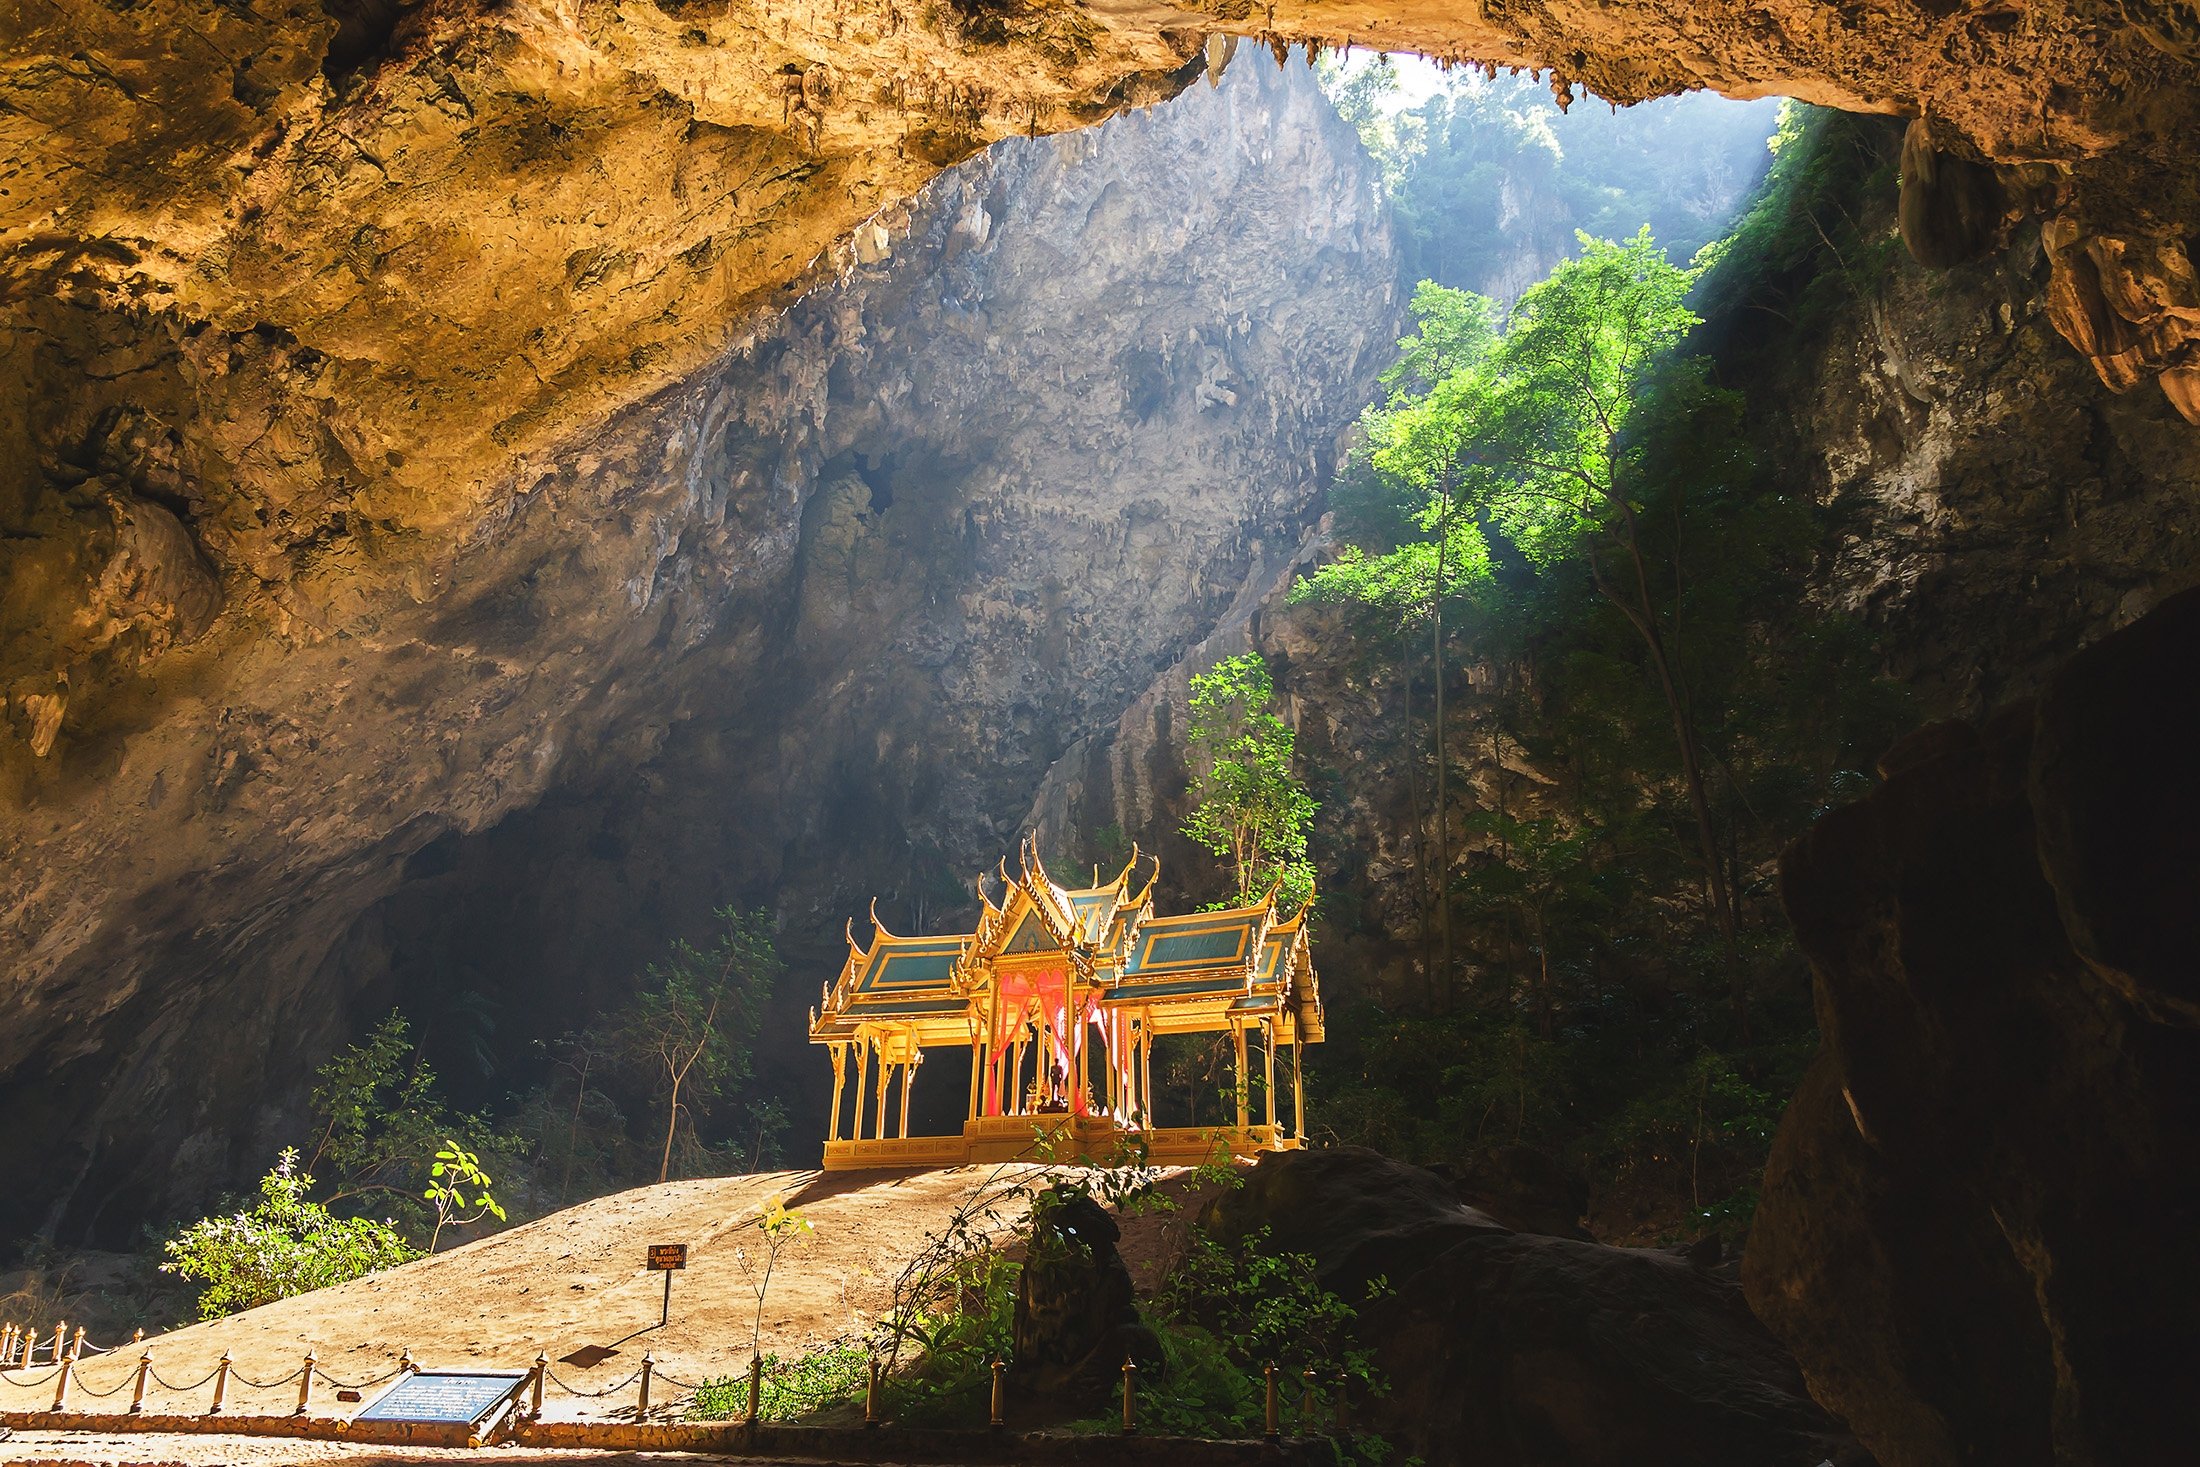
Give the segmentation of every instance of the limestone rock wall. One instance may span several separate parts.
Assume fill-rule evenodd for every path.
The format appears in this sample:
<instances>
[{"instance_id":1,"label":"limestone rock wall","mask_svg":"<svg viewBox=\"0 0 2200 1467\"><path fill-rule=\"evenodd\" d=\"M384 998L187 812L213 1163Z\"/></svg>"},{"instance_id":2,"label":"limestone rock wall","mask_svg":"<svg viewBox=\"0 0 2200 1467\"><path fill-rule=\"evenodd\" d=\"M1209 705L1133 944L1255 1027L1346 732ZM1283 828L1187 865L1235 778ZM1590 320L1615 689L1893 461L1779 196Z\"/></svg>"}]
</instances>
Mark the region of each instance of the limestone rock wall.
<instances>
[{"instance_id":1,"label":"limestone rock wall","mask_svg":"<svg viewBox=\"0 0 2200 1467\"><path fill-rule=\"evenodd\" d=\"M2197 709L2189 673L2200 656L2200 592L2187 592L2073 658L2040 692L1976 722L1931 725L1887 754L1883 788L1820 822L1782 861L1782 897L1813 968L1824 1047L1779 1131L1744 1269L1751 1305L1796 1352L1820 1400L1843 1415L1887 1467L1977 1462L2166 1464L2188 1457L2195 1409L2181 1383L2200 1359L2191 1302L2200 1282L2189 1239L2200 1216L2200 1055L2191 954L2199 786L2190 752Z\"/></svg>"},{"instance_id":2,"label":"limestone rock wall","mask_svg":"<svg viewBox=\"0 0 2200 1467\"><path fill-rule=\"evenodd\" d=\"M916 923L967 901L968 880L1006 844L1060 750L1106 724L1303 534L1328 476L1333 440L1364 399L1396 331L1396 257L1364 156L1299 61L1287 72L1256 52L1172 104L1066 138L1011 140L855 231L843 274L702 371L540 457L442 571L382 582L349 533L314 540L338 599L296 610L285 635L238 647L179 642L209 609L205 572L175 544L157 412L109 414L83 481L120 506L95 523L116 571L94 637L178 640L166 656L198 673L147 727L46 760L1 835L0 1102L11 1109L7 1164L42 1181L0 1203L0 1232L109 1237L266 1162L306 1076L354 1022L397 1000L424 1021L464 994L482 995L514 1050L576 1022L719 900L778 904L795 951L835 964L841 921L883 890L890 921ZM257 420L308 482L334 449ZM246 333L301 384L314 369L303 347ZM180 356L241 350L202 333L162 348Z\"/></svg>"}]
</instances>

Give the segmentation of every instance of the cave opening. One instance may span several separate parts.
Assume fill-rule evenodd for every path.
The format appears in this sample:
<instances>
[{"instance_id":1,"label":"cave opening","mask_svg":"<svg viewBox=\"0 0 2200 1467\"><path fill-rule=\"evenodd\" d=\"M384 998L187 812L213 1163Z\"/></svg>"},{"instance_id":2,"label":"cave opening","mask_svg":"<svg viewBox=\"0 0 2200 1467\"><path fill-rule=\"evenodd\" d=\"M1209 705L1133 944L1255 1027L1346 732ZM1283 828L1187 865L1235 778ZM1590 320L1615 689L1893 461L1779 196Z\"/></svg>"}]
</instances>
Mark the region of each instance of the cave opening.
<instances>
[{"instance_id":1,"label":"cave opening","mask_svg":"<svg viewBox=\"0 0 2200 1467\"><path fill-rule=\"evenodd\" d=\"M1539 1377L1426 1363L1528 1359L1527 1335L1461 1344L1449 1304L1540 1290L1588 1397L1652 1414L1586 1297L1710 1341L1656 1432L1708 1461L2161 1461L2189 1329L2193 1013L2180 939L2192 863L2182 697L2200 555L2192 171L2162 143L2190 90L2184 51L2150 25L1969 24L1961 87L1925 63L1882 86L1899 37L1799 68L1800 27L1751 28L1757 60L1621 55L1599 37L1503 39L1513 70L1175 29L1007 3L751 19L717 3L596 14L328 0L278 46L250 8L219 7L213 83L94 38L49 69L56 94L9 110L73 118L35 193L101 156L126 167L22 233L0 422L0 661L12 984L0 1016L1 1262L22 1309L182 1309L154 1246L240 1199L294 1146L337 1213L418 1244L452 1237L418 1205L433 1147L478 1150L515 1224L632 1188L812 1169L835 1102L814 1008L875 935L977 937L998 855L1027 838L1064 894L1157 856L1168 910L1308 903L1329 1038L1307 1061L1315 1134L1271 1137L1238 1216L1248 1236L1367 1206L1435 1247L1365 1246L1411 1284L1365 1311L1416 1407L1369 1406L1411 1455L1441 1439L1502 1464L1549 1438ZM1229 1046L1167 1034L1155 1079L1182 1117L1228 1124ZM951 1044L917 1072L910 1132L955 1132L977 1079ZM127 1256L99 1296L65 1278L79 1248ZM1849 111L1685 87L1790 82ZM1720 1402L1746 1377L1777 1405L1747 1429ZM875 46L953 64L880 73ZM1362 1243L1310 1228L1323 1268Z\"/></svg>"}]
</instances>

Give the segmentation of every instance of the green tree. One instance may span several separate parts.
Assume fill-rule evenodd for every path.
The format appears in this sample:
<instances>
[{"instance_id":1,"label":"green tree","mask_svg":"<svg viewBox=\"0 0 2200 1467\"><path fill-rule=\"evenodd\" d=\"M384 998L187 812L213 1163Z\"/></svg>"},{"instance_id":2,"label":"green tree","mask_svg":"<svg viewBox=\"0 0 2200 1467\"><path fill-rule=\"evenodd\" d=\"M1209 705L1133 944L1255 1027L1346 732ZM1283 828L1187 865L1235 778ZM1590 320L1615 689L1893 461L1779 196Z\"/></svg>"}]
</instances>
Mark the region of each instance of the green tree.
<instances>
[{"instance_id":1,"label":"green tree","mask_svg":"<svg viewBox=\"0 0 2200 1467\"><path fill-rule=\"evenodd\" d=\"M429 1226L416 1202L420 1184L447 1138L456 1136L475 1151L495 1153L509 1150L509 1143L484 1116L451 1112L443 1099L436 1073L413 1042L406 1016L393 1009L360 1044L346 1047L320 1069L308 1102L323 1128L304 1170L330 1178L329 1206L378 1197L410 1225Z\"/></svg>"},{"instance_id":2,"label":"green tree","mask_svg":"<svg viewBox=\"0 0 2200 1467\"><path fill-rule=\"evenodd\" d=\"M492 1215L501 1222L506 1218L505 1210L489 1190L493 1180L481 1167L479 1156L447 1138L431 1168L429 1184L422 1194L434 1209L434 1223L426 1251L432 1256L444 1226L465 1226ZM471 1207L471 1215L462 1215Z\"/></svg>"},{"instance_id":3,"label":"green tree","mask_svg":"<svg viewBox=\"0 0 2200 1467\"><path fill-rule=\"evenodd\" d=\"M782 965L773 945L770 913L725 907L716 913L721 929L708 949L678 940L664 962L649 967L639 992L603 1028L605 1047L618 1056L620 1064L664 1107L665 1120L658 1181L668 1180L682 1118L714 1106L749 1074L753 1044Z\"/></svg>"},{"instance_id":4,"label":"green tree","mask_svg":"<svg viewBox=\"0 0 2200 1467\"><path fill-rule=\"evenodd\" d=\"M1193 767L1192 812L1181 829L1188 838L1232 862L1238 903L1250 902L1271 885L1280 885L1285 904L1304 904L1313 894L1313 868L1307 857L1307 836L1316 805L1292 771L1296 737L1291 727L1271 711L1275 689L1266 665L1257 653L1246 653L1225 659L1190 680L1190 725L1188 743Z\"/></svg>"},{"instance_id":5,"label":"green tree","mask_svg":"<svg viewBox=\"0 0 2200 1467\"><path fill-rule=\"evenodd\" d=\"M1596 589L1640 637L1668 711L1699 845L1711 913L1720 931L1736 1014L1746 1029L1746 992L1735 909L1706 788L1700 740L1685 675L1675 649L1681 612L1654 591L1638 504L1643 453L1629 437L1668 355L1700 321L1686 301L1697 272L1672 265L1645 227L1626 242L1581 239L1581 252L1524 295L1504 336L1502 369L1469 382L1460 410L1486 451L1483 472L1474 478L1475 507L1540 568L1585 559Z\"/></svg>"},{"instance_id":6,"label":"green tree","mask_svg":"<svg viewBox=\"0 0 2200 1467\"><path fill-rule=\"evenodd\" d=\"M1434 690L1433 724L1435 873L1433 883L1439 945L1439 971L1448 984L1455 962L1449 880L1451 862L1445 601L1488 577L1491 567L1489 543L1473 517L1459 513L1462 475L1473 465L1477 446L1468 411L1487 387L1498 339L1490 300L1425 282L1414 293L1412 307L1418 330L1399 342L1400 360L1382 376L1385 398L1361 415L1365 441L1358 464L1372 482L1359 500L1360 515L1387 521L1392 548L1373 555L1353 545L1294 591L1294 599L1355 603L1378 610L1402 637L1427 625Z\"/></svg>"},{"instance_id":7,"label":"green tree","mask_svg":"<svg viewBox=\"0 0 2200 1467\"><path fill-rule=\"evenodd\" d=\"M276 1167L261 1179L259 1204L245 1212L197 1220L164 1245L162 1271L207 1284L198 1301L200 1319L213 1318L355 1278L420 1257L388 1220L333 1217L324 1206L308 1199L316 1179L299 1168L296 1148L285 1148Z\"/></svg>"},{"instance_id":8,"label":"green tree","mask_svg":"<svg viewBox=\"0 0 2200 1467\"><path fill-rule=\"evenodd\" d=\"M1438 697L1438 869L1449 873L1444 751L1442 606L1454 568L1466 581L1486 580L1492 568L1487 532L1494 530L1538 572L1561 573L1585 565L1597 592L1639 637L1669 715L1700 852L1708 905L1723 942L1733 1004L1746 1026L1746 997L1735 910L1708 798L1695 714L1675 643L1679 628L1678 587L1669 605L1653 586L1639 506L1642 449L1634 429L1662 376L1688 376L1669 356L1699 320L1686 303L1696 271L1671 265L1645 228L1624 243L1580 237L1580 253L1522 296L1500 336L1471 329L1491 311L1481 299L1424 282L1413 301L1422 332L1404 342L1388 400L1365 416L1368 464L1431 536L1436 570L1429 596ZM1379 561L1343 559L1309 581L1301 595L1329 599L1394 601L1416 562L1431 558L1431 549L1409 542ZM1438 897L1446 971L1451 963L1448 897Z\"/></svg>"}]
</instances>

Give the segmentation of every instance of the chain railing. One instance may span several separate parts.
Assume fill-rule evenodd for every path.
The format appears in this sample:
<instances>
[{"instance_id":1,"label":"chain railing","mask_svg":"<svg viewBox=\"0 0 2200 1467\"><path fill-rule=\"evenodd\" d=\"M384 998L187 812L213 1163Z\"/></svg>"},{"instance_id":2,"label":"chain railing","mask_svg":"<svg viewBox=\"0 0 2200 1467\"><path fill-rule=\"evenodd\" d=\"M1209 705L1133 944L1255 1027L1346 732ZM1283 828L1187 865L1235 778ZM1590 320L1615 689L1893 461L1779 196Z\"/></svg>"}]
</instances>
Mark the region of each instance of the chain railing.
<instances>
[{"instance_id":1,"label":"chain railing","mask_svg":"<svg viewBox=\"0 0 2200 1467\"><path fill-rule=\"evenodd\" d=\"M157 1387L171 1397L188 1397L213 1386L210 1402L198 1414L225 1414L231 1386L264 1392L299 1385L293 1417L310 1415L316 1381L346 1393L358 1393L420 1370L408 1348L389 1371L347 1381L321 1368L310 1350L296 1369L265 1381L237 1372L227 1350L210 1373L182 1384L160 1375L141 1331L133 1342L142 1351L132 1370L108 1386L97 1388L77 1374L84 1355L96 1353L84 1343L81 1328L72 1340L57 1325L53 1345L37 1345L44 1337L7 1325L0 1327L0 1389L40 1393L51 1387L51 1411L66 1411L72 1390L91 1400L107 1400L131 1389L130 1415L143 1415L149 1388ZM540 1421L549 1389L578 1401L601 1401L634 1389L636 1420L730 1380L687 1381L658 1370L651 1351L625 1378L595 1389L568 1381L553 1370L546 1352L539 1352L515 1393L526 1398L518 1419ZM1260 1370L1264 1438L1274 1441L1282 1436L1284 1376L1272 1361ZM1126 1358L1121 1370L1121 1431L1127 1435L1138 1433L1140 1397L1137 1362ZM1294 1426L1303 1434L1314 1428L1322 1391L1314 1370L1304 1370ZM990 1426L1001 1429L1006 1421L1010 1375L1005 1360L991 1362ZM752 1355L747 1376L747 1412L734 1419L751 1426L760 1424L764 1381L764 1360ZM875 1426L883 1419L881 1370L877 1358L870 1360L864 1397L864 1423ZM1333 1434L1346 1435L1346 1380L1335 1379ZM99 1356L122 1353L120 1344L96 1351ZM49 1362L42 1372L35 1367L41 1354Z\"/></svg>"}]
</instances>

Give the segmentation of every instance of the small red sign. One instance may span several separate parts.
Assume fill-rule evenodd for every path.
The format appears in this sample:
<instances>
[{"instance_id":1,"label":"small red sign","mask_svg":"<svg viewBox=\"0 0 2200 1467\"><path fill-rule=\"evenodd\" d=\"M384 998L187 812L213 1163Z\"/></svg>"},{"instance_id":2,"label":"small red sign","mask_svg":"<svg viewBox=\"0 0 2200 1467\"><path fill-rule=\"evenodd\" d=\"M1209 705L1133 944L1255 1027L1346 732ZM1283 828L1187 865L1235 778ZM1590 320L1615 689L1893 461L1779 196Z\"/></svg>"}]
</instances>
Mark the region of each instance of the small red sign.
<instances>
[{"instance_id":1,"label":"small red sign","mask_svg":"<svg viewBox=\"0 0 2200 1467\"><path fill-rule=\"evenodd\" d=\"M649 1245L647 1251L647 1268L652 1271L685 1270L687 1255L687 1245L683 1243Z\"/></svg>"}]
</instances>

